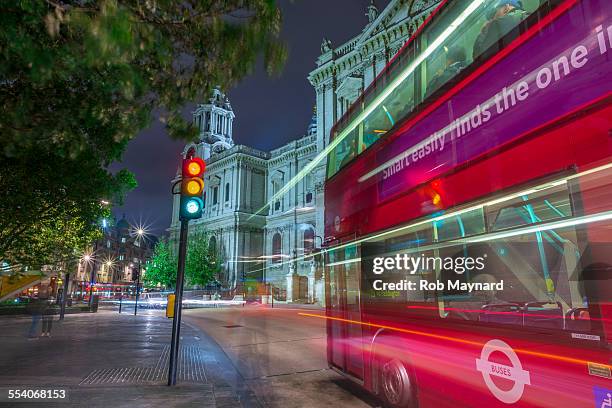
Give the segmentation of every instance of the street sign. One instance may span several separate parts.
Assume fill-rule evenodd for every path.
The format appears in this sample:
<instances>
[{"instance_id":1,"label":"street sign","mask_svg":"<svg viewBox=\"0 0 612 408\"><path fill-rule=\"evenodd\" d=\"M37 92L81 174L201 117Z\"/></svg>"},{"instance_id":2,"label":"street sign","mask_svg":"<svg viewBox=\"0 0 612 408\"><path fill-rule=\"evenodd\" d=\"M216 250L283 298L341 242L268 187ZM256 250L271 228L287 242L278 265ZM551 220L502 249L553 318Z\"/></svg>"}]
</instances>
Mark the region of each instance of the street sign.
<instances>
[{"instance_id":1,"label":"street sign","mask_svg":"<svg viewBox=\"0 0 612 408\"><path fill-rule=\"evenodd\" d=\"M520 359L513 349L504 341L498 339L494 339L487 342L484 346L482 350L480 359L476 359L476 369L481 372L485 383L493 395L499 400L507 404L511 404L517 402L522 396L524 391L525 385L531 385L530 380L530 373L523 369ZM490 355L495 352L503 353L511 362L510 366L489 361ZM508 379L514 382L513 386L508 390L504 390L498 387L493 380L492 376Z\"/></svg>"}]
</instances>

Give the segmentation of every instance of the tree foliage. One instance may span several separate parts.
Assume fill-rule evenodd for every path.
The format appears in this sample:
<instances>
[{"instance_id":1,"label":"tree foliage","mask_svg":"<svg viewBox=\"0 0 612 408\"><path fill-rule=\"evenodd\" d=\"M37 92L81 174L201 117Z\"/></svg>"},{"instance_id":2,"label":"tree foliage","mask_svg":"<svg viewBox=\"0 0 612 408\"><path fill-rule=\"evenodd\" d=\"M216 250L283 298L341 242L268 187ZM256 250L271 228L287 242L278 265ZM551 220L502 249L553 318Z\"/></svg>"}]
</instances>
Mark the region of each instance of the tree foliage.
<instances>
[{"instance_id":1,"label":"tree foliage","mask_svg":"<svg viewBox=\"0 0 612 408\"><path fill-rule=\"evenodd\" d=\"M209 247L210 237L206 232L196 232L190 235L188 246L185 269L186 278L190 286L198 286L202 287L213 281L218 280L221 269L221 263L216 253Z\"/></svg>"},{"instance_id":2,"label":"tree foliage","mask_svg":"<svg viewBox=\"0 0 612 408\"><path fill-rule=\"evenodd\" d=\"M6 154L18 155L30 146L42 146L64 155L74 156L85 150L92 150L107 161L118 159L126 141L148 124L152 108L161 108L166 112L164 118L171 134L177 136L194 136L195 129L181 118L180 110L186 102L200 100L208 96L211 88L217 84L228 87L250 72L259 54L263 52L268 70L272 72L280 67L285 55L285 48L276 38L281 22L280 12L273 0L153 0L149 1L131 0L73 1L7 0L0 4L0 77L0 124L3 136L3 149Z\"/></svg>"},{"instance_id":3,"label":"tree foliage","mask_svg":"<svg viewBox=\"0 0 612 408\"><path fill-rule=\"evenodd\" d=\"M111 174L107 169L111 163L120 159L128 141L149 124L153 110L162 113L160 117L173 137L188 139L196 136L196 129L181 117L180 110L187 102L205 99L214 85L229 87L250 72L261 53L270 74L278 69L285 58L286 49L277 39L282 17L274 0L77 0L8 0L0 2L0 173L2 187L9 187L13 198L0 204L0 259L28 263L44 258L47 252L73 251L95 235L93 223L108 210L99 206L99 200L119 197L135 185L134 179L126 172Z\"/></svg>"},{"instance_id":4,"label":"tree foliage","mask_svg":"<svg viewBox=\"0 0 612 408\"><path fill-rule=\"evenodd\" d=\"M173 288L176 283L177 265L178 265L176 256L173 253L168 242L165 240L160 240L155 247L152 258L147 264L143 279L145 285L151 287L155 287L159 285L168 288Z\"/></svg>"},{"instance_id":5,"label":"tree foliage","mask_svg":"<svg viewBox=\"0 0 612 408\"><path fill-rule=\"evenodd\" d=\"M45 152L33 151L31 158L12 157L3 159L0 165L0 189L3 193L0 208L0 259L14 265L19 264L37 268L43 265L50 265L74 260L100 233L95 221L110 215L109 207L101 203L101 199L120 201L126 190L135 187L134 177L128 172L121 171L111 176L94 162L85 157L81 160L63 160L53 155L46 155Z\"/></svg>"},{"instance_id":6,"label":"tree foliage","mask_svg":"<svg viewBox=\"0 0 612 408\"><path fill-rule=\"evenodd\" d=\"M210 238L208 234L204 232L197 232L190 235L189 238L185 263L185 285L189 287L202 287L218 279L221 268L221 261L215 252L209 249L209 242ZM174 288L176 284L176 280L178 264L178 259L167 240L161 240L155 247L152 259L148 262L144 279L146 285L152 287L160 286L168 288Z\"/></svg>"}]
</instances>

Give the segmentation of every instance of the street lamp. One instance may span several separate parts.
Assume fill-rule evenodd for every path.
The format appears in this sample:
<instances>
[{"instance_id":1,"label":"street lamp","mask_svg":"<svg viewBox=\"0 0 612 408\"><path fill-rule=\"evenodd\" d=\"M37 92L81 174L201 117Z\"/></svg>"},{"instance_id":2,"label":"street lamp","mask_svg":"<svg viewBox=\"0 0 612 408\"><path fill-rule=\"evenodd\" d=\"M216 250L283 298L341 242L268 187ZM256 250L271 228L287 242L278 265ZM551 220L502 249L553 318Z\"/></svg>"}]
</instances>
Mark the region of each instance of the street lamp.
<instances>
[{"instance_id":1,"label":"street lamp","mask_svg":"<svg viewBox=\"0 0 612 408\"><path fill-rule=\"evenodd\" d=\"M140 253L139 252L137 259L137 264L138 264L136 272L136 293L135 306L134 315L138 314L137 313L138 304L139 296L140 282L141 264L141 260L140 258L142 254ZM145 230L142 227L138 227L136 231L137 237L140 243L142 239L142 238L145 234Z\"/></svg>"}]
</instances>

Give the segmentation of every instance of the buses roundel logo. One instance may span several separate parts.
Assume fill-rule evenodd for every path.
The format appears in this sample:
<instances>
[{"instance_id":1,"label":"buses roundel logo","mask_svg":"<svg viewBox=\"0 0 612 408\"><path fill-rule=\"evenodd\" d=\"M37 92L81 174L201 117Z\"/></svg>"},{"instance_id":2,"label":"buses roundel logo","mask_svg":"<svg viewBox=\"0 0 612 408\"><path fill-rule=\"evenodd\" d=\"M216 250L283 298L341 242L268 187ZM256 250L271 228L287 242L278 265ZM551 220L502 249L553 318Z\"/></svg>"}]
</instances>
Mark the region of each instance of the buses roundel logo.
<instances>
[{"instance_id":1,"label":"buses roundel logo","mask_svg":"<svg viewBox=\"0 0 612 408\"><path fill-rule=\"evenodd\" d=\"M495 339L487 342L483 347L480 358L476 360L476 369L481 372L485 383L493 395L499 400L507 404L511 404L517 402L522 396L524 391L525 385L531 385L530 380L530 373L523 369L521 362L514 350L505 342L501 340ZM499 352L505 355L510 361L510 366L490 361L488 360L493 352ZM513 382L511 389L505 390L498 387L493 380L492 376L505 378Z\"/></svg>"}]
</instances>

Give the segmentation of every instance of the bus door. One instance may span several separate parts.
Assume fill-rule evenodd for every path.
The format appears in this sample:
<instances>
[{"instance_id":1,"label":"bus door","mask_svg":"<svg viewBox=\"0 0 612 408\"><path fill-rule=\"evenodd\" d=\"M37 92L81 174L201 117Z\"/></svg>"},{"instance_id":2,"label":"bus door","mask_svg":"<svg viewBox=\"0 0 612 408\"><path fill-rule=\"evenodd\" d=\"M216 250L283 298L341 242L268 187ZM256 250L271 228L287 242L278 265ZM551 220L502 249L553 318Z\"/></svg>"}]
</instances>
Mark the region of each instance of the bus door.
<instances>
[{"instance_id":1,"label":"bus door","mask_svg":"<svg viewBox=\"0 0 612 408\"><path fill-rule=\"evenodd\" d=\"M328 252L328 274L329 290L328 315L342 320L330 319L328 326L328 330L331 340L328 344L328 353L329 361L344 372L360 380L363 380L363 354L360 298L360 261L358 249L355 245Z\"/></svg>"}]
</instances>

